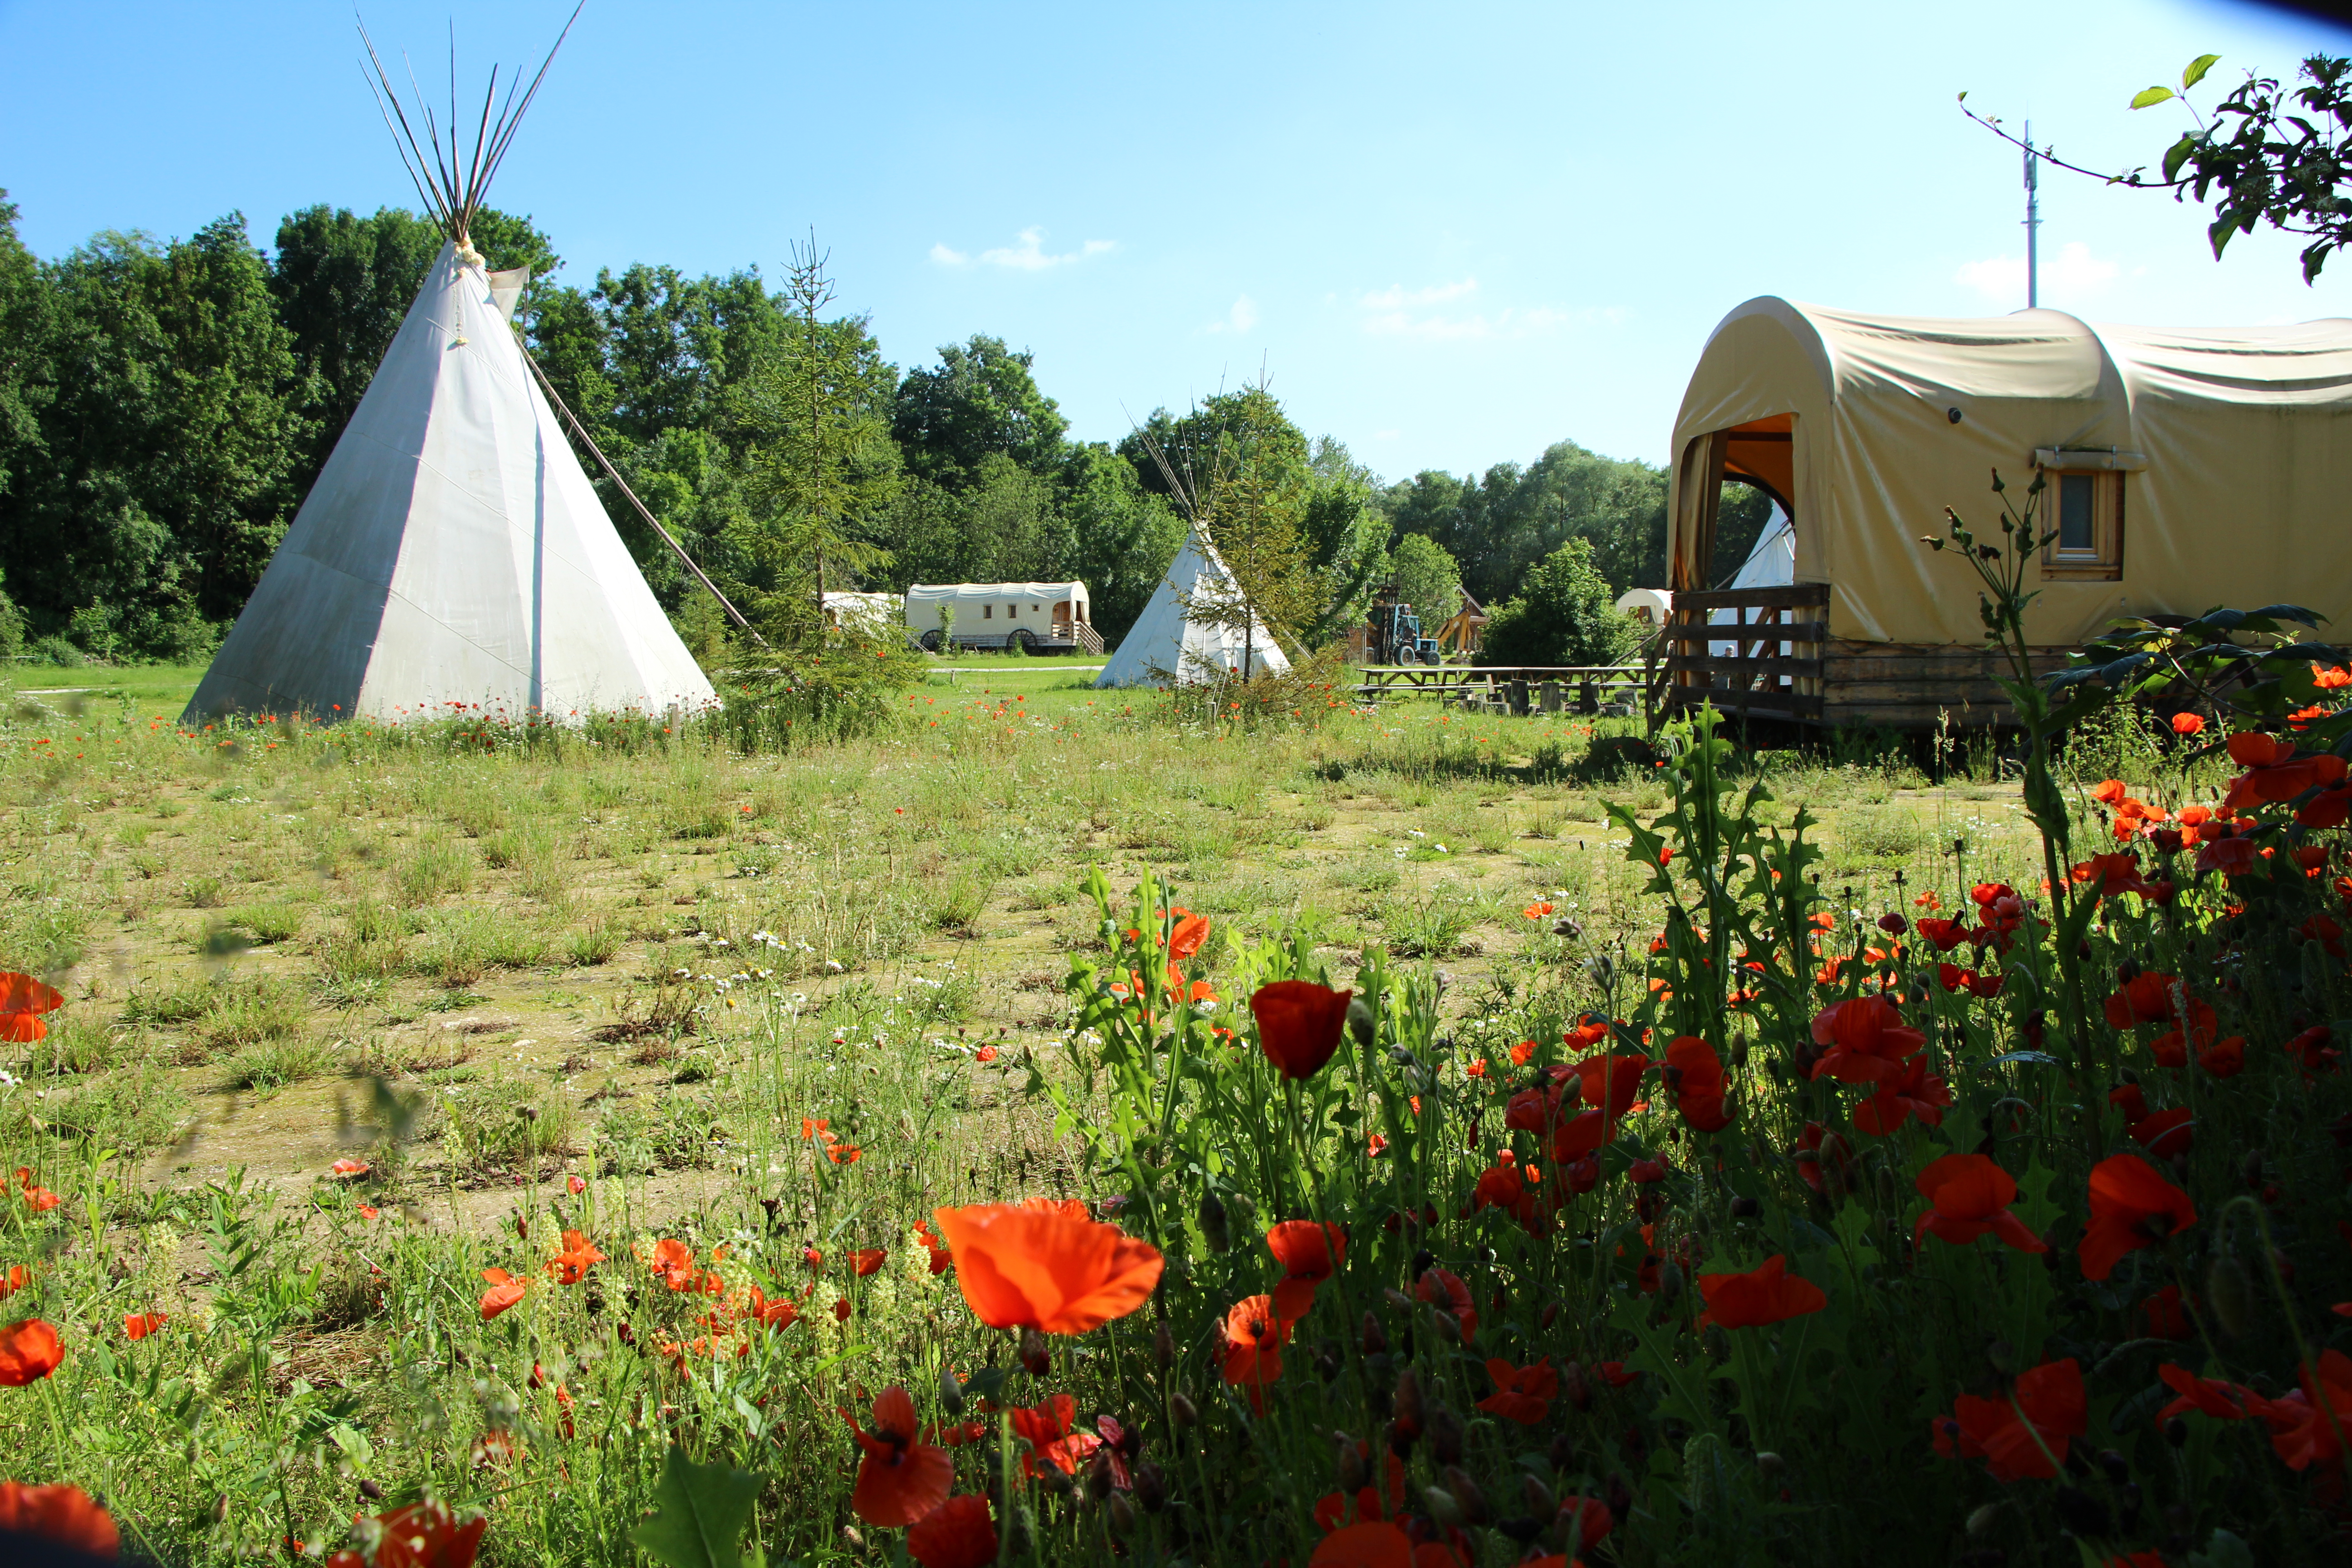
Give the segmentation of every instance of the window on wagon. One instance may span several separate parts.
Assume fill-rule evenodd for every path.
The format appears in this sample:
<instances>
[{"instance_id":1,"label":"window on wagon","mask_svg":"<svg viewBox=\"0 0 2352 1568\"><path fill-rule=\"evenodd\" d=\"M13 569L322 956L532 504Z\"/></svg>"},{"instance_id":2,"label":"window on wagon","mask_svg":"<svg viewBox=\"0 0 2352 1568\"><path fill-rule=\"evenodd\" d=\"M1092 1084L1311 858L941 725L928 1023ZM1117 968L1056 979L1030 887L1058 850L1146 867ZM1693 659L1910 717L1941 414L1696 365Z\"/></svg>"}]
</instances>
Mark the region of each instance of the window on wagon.
<instances>
[{"instance_id":1,"label":"window on wagon","mask_svg":"<svg viewBox=\"0 0 2352 1568\"><path fill-rule=\"evenodd\" d=\"M2145 465L2135 454L2046 449L2036 453L2044 481L2042 526L2053 538L2043 552L2042 576L2050 580L2120 580L2122 574L2127 473Z\"/></svg>"}]
</instances>

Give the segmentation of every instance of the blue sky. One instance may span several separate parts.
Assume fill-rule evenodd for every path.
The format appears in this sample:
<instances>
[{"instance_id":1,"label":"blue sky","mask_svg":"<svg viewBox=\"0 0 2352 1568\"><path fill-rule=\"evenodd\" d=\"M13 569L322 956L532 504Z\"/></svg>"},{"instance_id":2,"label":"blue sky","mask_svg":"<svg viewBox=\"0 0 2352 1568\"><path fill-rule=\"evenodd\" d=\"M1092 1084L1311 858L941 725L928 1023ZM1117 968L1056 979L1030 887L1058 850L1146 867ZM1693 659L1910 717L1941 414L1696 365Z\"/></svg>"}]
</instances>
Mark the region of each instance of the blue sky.
<instances>
[{"instance_id":1,"label":"blue sky","mask_svg":"<svg viewBox=\"0 0 2352 1568\"><path fill-rule=\"evenodd\" d=\"M534 216L567 258L565 282L636 260L779 276L787 246L814 228L849 308L868 312L887 354L906 366L976 331L1025 346L1081 438L1117 439L1133 418L1265 375L1309 434L1332 433L1385 477L1531 458L1555 439L1661 462L1685 379L1712 325L1742 299L1767 293L1890 313L1996 314L2023 304L2019 160L1955 109L1958 91L2093 166L2154 163L2180 124L2169 108L2127 113L2130 94L2217 50L2208 103L2247 67L2282 73L2314 47L2352 53L2352 37L2303 18L2210 0L2120 5L638 5L591 0L503 171L494 202ZM361 79L350 8L340 4L0 4L0 172L36 252L58 256L104 226L179 236L235 207L266 245L281 214L317 200L363 209L415 201ZM2216 265L2197 209L2053 173L2044 184L2043 302L2101 320L2224 325L2352 313L2352 258L2308 289L2283 237L2242 239ZM567 9L553 0L479 6L368 0L370 30L446 84L447 26L457 13L461 97L492 64L537 58Z\"/></svg>"}]
</instances>

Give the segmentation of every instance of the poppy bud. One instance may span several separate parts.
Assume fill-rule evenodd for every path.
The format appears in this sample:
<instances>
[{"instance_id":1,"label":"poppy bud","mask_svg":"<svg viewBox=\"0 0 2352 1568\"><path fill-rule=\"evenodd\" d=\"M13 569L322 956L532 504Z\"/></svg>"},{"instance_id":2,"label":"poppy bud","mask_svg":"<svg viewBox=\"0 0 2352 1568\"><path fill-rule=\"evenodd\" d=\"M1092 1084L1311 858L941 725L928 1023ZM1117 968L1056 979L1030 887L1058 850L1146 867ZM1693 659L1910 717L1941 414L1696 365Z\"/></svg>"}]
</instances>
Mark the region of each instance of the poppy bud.
<instances>
[{"instance_id":1,"label":"poppy bud","mask_svg":"<svg viewBox=\"0 0 2352 1568\"><path fill-rule=\"evenodd\" d=\"M1362 1352L1367 1356L1383 1354L1388 1348L1386 1335L1375 1315L1369 1309L1363 1315L1360 1342Z\"/></svg>"},{"instance_id":2,"label":"poppy bud","mask_svg":"<svg viewBox=\"0 0 2352 1568\"><path fill-rule=\"evenodd\" d=\"M1417 1282L1436 1261L1433 1253L1424 1248L1416 1252L1411 1261L1410 1275Z\"/></svg>"},{"instance_id":3,"label":"poppy bud","mask_svg":"<svg viewBox=\"0 0 2352 1568\"><path fill-rule=\"evenodd\" d=\"M2242 1178L2248 1189L2259 1189L2263 1184L2264 1163L2263 1150L2254 1149L2248 1152L2242 1163Z\"/></svg>"},{"instance_id":4,"label":"poppy bud","mask_svg":"<svg viewBox=\"0 0 2352 1568\"><path fill-rule=\"evenodd\" d=\"M1760 1451L1754 1455L1754 1462L1758 1470L1768 1477L1776 1476L1785 1468L1785 1461L1777 1452Z\"/></svg>"},{"instance_id":5,"label":"poppy bud","mask_svg":"<svg viewBox=\"0 0 2352 1568\"><path fill-rule=\"evenodd\" d=\"M1042 1465L1035 1479L1038 1485L1043 1489L1059 1495L1066 1495L1076 1489L1072 1479L1052 1465Z\"/></svg>"},{"instance_id":6,"label":"poppy bud","mask_svg":"<svg viewBox=\"0 0 2352 1568\"><path fill-rule=\"evenodd\" d=\"M1343 1362L1337 1346L1326 1345L1318 1353L1317 1365L1326 1384L1335 1382L1343 1369Z\"/></svg>"},{"instance_id":7,"label":"poppy bud","mask_svg":"<svg viewBox=\"0 0 2352 1568\"><path fill-rule=\"evenodd\" d=\"M1633 1511L1634 1500L1629 1484L1622 1472L1612 1472L1609 1479L1607 1500L1614 1516L1618 1518L1628 1518Z\"/></svg>"},{"instance_id":8,"label":"poppy bud","mask_svg":"<svg viewBox=\"0 0 2352 1568\"><path fill-rule=\"evenodd\" d=\"M1444 1405L1434 1405L1428 1410L1426 1425L1432 1446L1433 1456L1440 1465L1457 1464L1461 1458L1466 1430L1460 1417Z\"/></svg>"},{"instance_id":9,"label":"poppy bud","mask_svg":"<svg viewBox=\"0 0 2352 1568\"><path fill-rule=\"evenodd\" d=\"M941 1408L950 1416L961 1416L965 1407L965 1401L961 1384L955 1376L952 1369L943 1363L939 1380L939 1398Z\"/></svg>"},{"instance_id":10,"label":"poppy bud","mask_svg":"<svg viewBox=\"0 0 2352 1568\"><path fill-rule=\"evenodd\" d=\"M1563 1473L1572 1468L1575 1459L1574 1446L1568 1434L1563 1432L1555 1436L1548 1448L1547 1460L1556 1473Z\"/></svg>"},{"instance_id":11,"label":"poppy bud","mask_svg":"<svg viewBox=\"0 0 2352 1568\"><path fill-rule=\"evenodd\" d=\"M1414 1370L1410 1365L1401 1372L1396 1384L1393 1405L1397 1425L1413 1436L1418 1436L1423 1427L1425 1414L1422 1394Z\"/></svg>"},{"instance_id":12,"label":"poppy bud","mask_svg":"<svg viewBox=\"0 0 2352 1568\"><path fill-rule=\"evenodd\" d=\"M1179 1426L1189 1426L1198 1424L1199 1413L1193 1402L1184 1394L1177 1393L1171 1396L1170 1404L1171 1415Z\"/></svg>"},{"instance_id":13,"label":"poppy bud","mask_svg":"<svg viewBox=\"0 0 2352 1568\"><path fill-rule=\"evenodd\" d=\"M2096 1461L2111 1483L2120 1486L2129 1480L2130 1469L2128 1462L2121 1453L2113 1449L2105 1449L2096 1454Z\"/></svg>"},{"instance_id":14,"label":"poppy bud","mask_svg":"<svg viewBox=\"0 0 2352 1568\"><path fill-rule=\"evenodd\" d=\"M1453 1495L1442 1487L1424 1488L1423 1496L1430 1517L1441 1529L1458 1530L1465 1521L1463 1510Z\"/></svg>"},{"instance_id":15,"label":"poppy bud","mask_svg":"<svg viewBox=\"0 0 2352 1568\"><path fill-rule=\"evenodd\" d=\"M1659 1299L1662 1305L1672 1306L1678 1299L1684 1288L1684 1273L1677 1264L1668 1260L1661 1268L1659 1274Z\"/></svg>"},{"instance_id":16,"label":"poppy bud","mask_svg":"<svg viewBox=\"0 0 2352 1568\"><path fill-rule=\"evenodd\" d=\"M1368 1048L1373 1044L1376 1029L1376 1016L1367 998L1360 994L1351 996L1348 1005L1346 1016L1347 1026L1360 1045Z\"/></svg>"},{"instance_id":17,"label":"poppy bud","mask_svg":"<svg viewBox=\"0 0 2352 1568\"><path fill-rule=\"evenodd\" d=\"M2005 1378L2013 1375L2015 1369L2015 1354L2013 1349L2006 1341L1995 1340L1988 1344L1985 1352L1987 1362L1996 1373Z\"/></svg>"},{"instance_id":18,"label":"poppy bud","mask_svg":"<svg viewBox=\"0 0 2352 1568\"><path fill-rule=\"evenodd\" d=\"M1136 1523L1133 1508L1124 1495L1115 1494L1110 1498L1108 1511L1108 1522L1114 1534L1124 1535L1131 1532Z\"/></svg>"},{"instance_id":19,"label":"poppy bud","mask_svg":"<svg viewBox=\"0 0 2352 1568\"><path fill-rule=\"evenodd\" d=\"M1439 1337L1451 1345L1458 1345L1462 1342L1460 1324L1451 1312L1433 1312L1433 1320Z\"/></svg>"},{"instance_id":20,"label":"poppy bud","mask_svg":"<svg viewBox=\"0 0 2352 1568\"><path fill-rule=\"evenodd\" d=\"M1414 1304L1412 1298L1393 1288L1384 1288L1384 1295L1391 1306L1398 1310L1409 1313L1413 1310Z\"/></svg>"},{"instance_id":21,"label":"poppy bud","mask_svg":"<svg viewBox=\"0 0 2352 1568\"><path fill-rule=\"evenodd\" d=\"M1983 1535L1995 1525L2001 1511L2009 1505L2004 1501L1985 1504L1972 1510L1966 1521L1965 1528L1968 1535L1972 1537Z\"/></svg>"},{"instance_id":22,"label":"poppy bud","mask_svg":"<svg viewBox=\"0 0 2352 1568\"><path fill-rule=\"evenodd\" d=\"M1484 1524L1489 1517L1483 1494L1471 1476L1457 1467L1448 1466L1442 1471L1446 1489L1460 1507L1465 1521L1472 1524Z\"/></svg>"},{"instance_id":23,"label":"poppy bud","mask_svg":"<svg viewBox=\"0 0 2352 1568\"><path fill-rule=\"evenodd\" d=\"M1550 1519L1559 1512L1559 1506L1551 1489L1533 1473L1522 1472L1521 1480L1523 1504L1530 1513L1540 1519Z\"/></svg>"},{"instance_id":24,"label":"poppy bud","mask_svg":"<svg viewBox=\"0 0 2352 1568\"><path fill-rule=\"evenodd\" d=\"M1564 1389L1573 1407L1580 1412L1589 1410L1591 1401L1591 1391L1579 1362L1571 1360L1562 1368L1562 1378Z\"/></svg>"},{"instance_id":25,"label":"poppy bud","mask_svg":"<svg viewBox=\"0 0 2352 1568\"><path fill-rule=\"evenodd\" d=\"M1213 1252L1223 1253L1230 1247L1230 1239L1224 1206L1213 1192L1204 1191L1198 1211L1198 1223L1206 1244Z\"/></svg>"},{"instance_id":26,"label":"poppy bud","mask_svg":"<svg viewBox=\"0 0 2352 1568\"><path fill-rule=\"evenodd\" d=\"M1024 1331L1019 1353L1020 1363L1034 1377L1044 1378L1049 1373L1051 1363L1049 1344L1045 1335L1034 1327Z\"/></svg>"},{"instance_id":27,"label":"poppy bud","mask_svg":"<svg viewBox=\"0 0 2352 1568\"><path fill-rule=\"evenodd\" d=\"M1165 1472L1155 1462L1146 1461L1136 1467L1132 1476L1135 1497L1147 1512L1157 1513L1164 1508L1167 1500Z\"/></svg>"},{"instance_id":28,"label":"poppy bud","mask_svg":"<svg viewBox=\"0 0 2352 1568\"><path fill-rule=\"evenodd\" d=\"M862 1552L865 1549L866 1543L861 1532L853 1526L844 1525L841 1532L844 1542L853 1552Z\"/></svg>"},{"instance_id":29,"label":"poppy bud","mask_svg":"<svg viewBox=\"0 0 2352 1568\"><path fill-rule=\"evenodd\" d=\"M1416 1431L1407 1429L1402 1421L1391 1421L1384 1431L1384 1443L1389 1451L1401 1462L1409 1460L1412 1446L1418 1435Z\"/></svg>"},{"instance_id":30,"label":"poppy bud","mask_svg":"<svg viewBox=\"0 0 2352 1568\"><path fill-rule=\"evenodd\" d=\"M1353 1494L1367 1483L1368 1474L1364 1460L1354 1439L1345 1432L1334 1432L1333 1437L1337 1453L1337 1476L1339 1488L1345 1493Z\"/></svg>"},{"instance_id":31,"label":"poppy bud","mask_svg":"<svg viewBox=\"0 0 2352 1568\"><path fill-rule=\"evenodd\" d=\"M1087 1495L1095 1500L1099 1501L1110 1495L1113 1480L1111 1456L1108 1450L1098 1449L1087 1465L1085 1483Z\"/></svg>"},{"instance_id":32,"label":"poppy bud","mask_svg":"<svg viewBox=\"0 0 2352 1568\"><path fill-rule=\"evenodd\" d=\"M1549 1331L1556 1321L1560 1310L1560 1302L1553 1301L1545 1305L1538 1315L1539 1328Z\"/></svg>"},{"instance_id":33,"label":"poppy bud","mask_svg":"<svg viewBox=\"0 0 2352 1568\"><path fill-rule=\"evenodd\" d=\"M1733 1198L1729 1205L1729 1211L1734 1218L1756 1218L1760 1213L1760 1201L1753 1196L1743 1194Z\"/></svg>"},{"instance_id":34,"label":"poppy bud","mask_svg":"<svg viewBox=\"0 0 2352 1568\"><path fill-rule=\"evenodd\" d=\"M2189 1430L2183 1417L2176 1415L2166 1421L2162 1428L2162 1435L2168 1443L2177 1448L2184 1447L2189 1438Z\"/></svg>"},{"instance_id":35,"label":"poppy bud","mask_svg":"<svg viewBox=\"0 0 2352 1568\"><path fill-rule=\"evenodd\" d=\"M384 1495L384 1488L372 1479L362 1479L357 1486L362 1496L371 1500L381 1500Z\"/></svg>"},{"instance_id":36,"label":"poppy bud","mask_svg":"<svg viewBox=\"0 0 2352 1568\"><path fill-rule=\"evenodd\" d=\"M213 1521L216 1525L225 1522L228 1513L229 1500L226 1494L224 1492L217 1495L215 1502L211 1510Z\"/></svg>"},{"instance_id":37,"label":"poppy bud","mask_svg":"<svg viewBox=\"0 0 2352 1568\"><path fill-rule=\"evenodd\" d=\"M2223 1252L2216 1255L2208 1271L2206 1295L2215 1321L2231 1338L2242 1338L2249 1330L2254 1311L2250 1283L2243 1269L2229 1253Z\"/></svg>"}]
</instances>

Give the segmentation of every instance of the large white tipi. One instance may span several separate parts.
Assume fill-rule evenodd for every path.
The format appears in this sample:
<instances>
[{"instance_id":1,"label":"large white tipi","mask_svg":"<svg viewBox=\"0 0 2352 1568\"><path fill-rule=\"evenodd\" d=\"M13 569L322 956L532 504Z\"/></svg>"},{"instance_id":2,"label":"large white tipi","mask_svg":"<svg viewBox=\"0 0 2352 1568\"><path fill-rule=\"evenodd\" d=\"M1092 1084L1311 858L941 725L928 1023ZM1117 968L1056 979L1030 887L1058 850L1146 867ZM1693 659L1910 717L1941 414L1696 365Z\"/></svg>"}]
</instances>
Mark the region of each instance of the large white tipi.
<instances>
[{"instance_id":1,"label":"large white tipi","mask_svg":"<svg viewBox=\"0 0 2352 1568\"><path fill-rule=\"evenodd\" d=\"M1195 527L1145 608L1094 682L1096 689L1205 681L1241 672L1250 676L1287 671L1290 663L1255 612L1247 637L1240 627L1209 624L1188 616L1187 605L1239 598L1239 587L1209 540Z\"/></svg>"},{"instance_id":2,"label":"large white tipi","mask_svg":"<svg viewBox=\"0 0 2352 1568\"><path fill-rule=\"evenodd\" d=\"M396 721L474 705L516 717L703 707L715 700L712 687L671 626L574 456L508 320L525 275L488 273L466 230L524 107L509 100L468 165L416 148L418 187L448 238L355 412L187 709L192 719L243 711Z\"/></svg>"}]
</instances>

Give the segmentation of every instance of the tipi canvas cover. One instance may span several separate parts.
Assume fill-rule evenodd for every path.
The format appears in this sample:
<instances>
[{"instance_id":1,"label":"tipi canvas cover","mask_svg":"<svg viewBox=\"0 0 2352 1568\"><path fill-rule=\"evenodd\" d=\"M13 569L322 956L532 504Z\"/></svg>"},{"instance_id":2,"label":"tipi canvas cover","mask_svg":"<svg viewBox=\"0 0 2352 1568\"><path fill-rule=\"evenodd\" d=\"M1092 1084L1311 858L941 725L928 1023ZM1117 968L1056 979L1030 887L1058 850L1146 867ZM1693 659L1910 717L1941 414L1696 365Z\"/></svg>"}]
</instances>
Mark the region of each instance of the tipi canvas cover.
<instances>
[{"instance_id":1,"label":"tipi canvas cover","mask_svg":"<svg viewBox=\"0 0 2352 1568\"><path fill-rule=\"evenodd\" d=\"M714 689L674 631L603 508L527 364L490 279L478 256L446 244L352 419L189 706L191 716L257 711L394 721L473 704L515 716L694 707L711 703Z\"/></svg>"},{"instance_id":2,"label":"tipi canvas cover","mask_svg":"<svg viewBox=\"0 0 2352 1568\"><path fill-rule=\"evenodd\" d=\"M1286 672L1290 664L1263 624L1253 614L1248 639L1238 627L1209 625L1187 617L1187 602L1238 595L1240 590L1211 542L1193 530L1153 595L1094 683L1097 689L1210 680L1242 669L1246 656L1251 675Z\"/></svg>"}]
</instances>

